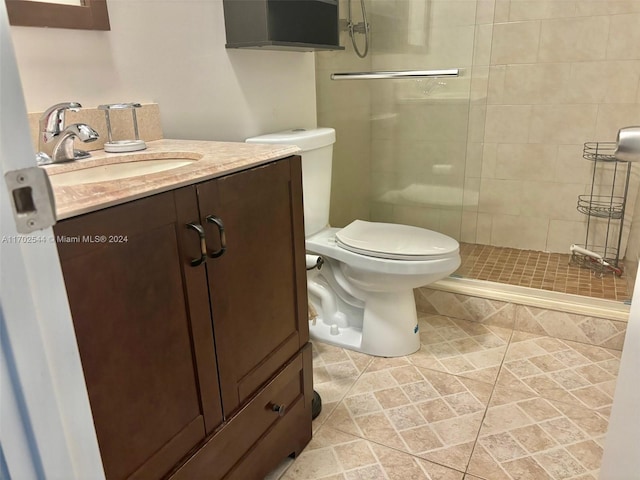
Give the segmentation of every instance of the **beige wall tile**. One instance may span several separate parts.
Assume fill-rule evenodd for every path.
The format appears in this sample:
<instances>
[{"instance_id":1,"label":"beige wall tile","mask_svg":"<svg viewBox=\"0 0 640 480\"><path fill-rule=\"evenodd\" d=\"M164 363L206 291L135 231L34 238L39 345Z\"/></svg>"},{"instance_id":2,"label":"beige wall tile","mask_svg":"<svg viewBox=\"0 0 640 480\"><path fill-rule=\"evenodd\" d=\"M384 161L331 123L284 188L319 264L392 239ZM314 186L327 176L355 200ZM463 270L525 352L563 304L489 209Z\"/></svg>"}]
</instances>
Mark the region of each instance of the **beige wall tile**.
<instances>
[{"instance_id":1,"label":"beige wall tile","mask_svg":"<svg viewBox=\"0 0 640 480\"><path fill-rule=\"evenodd\" d=\"M489 66L484 66L474 66L471 73L471 83L469 91L470 99L473 104L486 105L487 97L489 74L490 69Z\"/></svg>"},{"instance_id":2,"label":"beige wall tile","mask_svg":"<svg viewBox=\"0 0 640 480\"><path fill-rule=\"evenodd\" d=\"M394 172L396 169L395 157L396 151L396 145L392 140L386 139L372 139L371 171L374 175L379 172L388 173Z\"/></svg>"},{"instance_id":3,"label":"beige wall tile","mask_svg":"<svg viewBox=\"0 0 640 480\"><path fill-rule=\"evenodd\" d=\"M496 0L478 0L476 10L476 24L480 25L485 24L493 24L496 4Z\"/></svg>"},{"instance_id":4,"label":"beige wall tile","mask_svg":"<svg viewBox=\"0 0 640 480\"><path fill-rule=\"evenodd\" d=\"M522 181L521 204L521 211L528 216L545 217L550 219L573 220L577 220L581 218L580 214L576 210L577 197L584 191L584 185L579 184L544 182Z\"/></svg>"},{"instance_id":5,"label":"beige wall tile","mask_svg":"<svg viewBox=\"0 0 640 480\"><path fill-rule=\"evenodd\" d=\"M489 65L491 60L491 50L493 30L493 24L476 25L474 44L473 66L484 65Z\"/></svg>"},{"instance_id":6,"label":"beige wall tile","mask_svg":"<svg viewBox=\"0 0 640 480\"><path fill-rule=\"evenodd\" d=\"M554 170L557 154L557 146L553 144L499 144L497 150L495 178L499 179L553 181L554 177Z\"/></svg>"},{"instance_id":7,"label":"beige wall tile","mask_svg":"<svg viewBox=\"0 0 640 480\"><path fill-rule=\"evenodd\" d=\"M515 216L511 215L494 215L492 223L491 242L494 245L506 246L516 248L543 251L545 247L548 230L548 219L544 218L530 217L522 215Z\"/></svg>"},{"instance_id":8,"label":"beige wall tile","mask_svg":"<svg viewBox=\"0 0 640 480\"><path fill-rule=\"evenodd\" d=\"M372 201L383 201L381 198L384 194L397 188L397 179L395 173L384 173L376 172L375 175L372 175L371 182L371 197Z\"/></svg>"},{"instance_id":9,"label":"beige wall tile","mask_svg":"<svg viewBox=\"0 0 640 480\"><path fill-rule=\"evenodd\" d=\"M330 74L338 71L334 69L318 71L316 75L316 95L323 100L318 104L318 113L331 110L348 108L368 111L370 102L370 93L369 88L371 84L366 82L335 81L330 79Z\"/></svg>"},{"instance_id":10,"label":"beige wall tile","mask_svg":"<svg viewBox=\"0 0 640 480\"><path fill-rule=\"evenodd\" d=\"M611 32L616 33L609 36L606 54L606 58L611 59L639 59L638 53L640 50L640 28L637 27L640 25L640 14L627 14L625 15L615 15L611 17Z\"/></svg>"},{"instance_id":11,"label":"beige wall tile","mask_svg":"<svg viewBox=\"0 0 640 480\"><path fill-rule=\"evenodd\" d=\"M586 216L583 221L550 220L549 225L549 231L547 241L546 250L550 252L563 253L568 253L570 245L584 243L586 231Z\"/></svg>"},{"instance_id":12,"label":"beige wall tile","mask_svg":"<svg viewBox=\"0 0 640 480\"><path fill-rule=\"evenodd\" d=\"M480 185L479 208L479 212L495 214L518 215L521 213L521 202L522 182L513 180L503 180L483 178Z\"/></svg>"},{"instance_id":13,"label":"beige wall tile","mask_svg":"<svg viewBox=\"0 0 640 480\"><path fill-rule=\"evenodd\" d=\"M462 214L463 216L462 208L450 208L440 210L439 221L438 225L436 229L439 232L449 236L460 241L462 224Z\"/></svg>"},{"instance_id":14,"label":"beige wall tile","mask_svg":"<svg viewBox=\"0 0 640 480\"><path fill-rule=\"evenodd\" d=\"M511 0L496 0L495 2L494 23L501 23L509 21L509 15Z\"/></svg>"},{"instance_id":15,"label":"beige wall tile","mask_svg":"<svg viewBox=\"0 0 640 480\"><path fill-rule=\"evenodd\" d=\"M609 33L609 17L579 17L547 20L543 20L540 35L540 47L538 55L539 62L562 62L596 60L605 59L607 49L607 40Z\"/></svg>"},{"instance_id":16,"label":"beige wall tile","mask_svg":"<svg viewBox=\"0 0 640 480\"><path fill-rule=\"evenodd\" d=\"M493 64L528 63L536 61L540 36L540 21L531 21L527 22L503 23L494 24L492 45L491 62Z\"/></svg>"},{"instance_id":17,"label":"beige wall tile","mask_svg":"<svg viewBox=\"0 0 640 480\"><path fill-rule=\"evenodd\" d=\"M396 132L399 137L413 141L454 142L466 138L469 118L469 107L467 103L445 104L430 105L429 108L425 108L425 104L421 102L408 103L399 105L397 121L398 121Z\"/></svg>"},{"instance_id":18,"label":"beige wall tile","mask_svg":"<svg viewBox=\"0 0 640 480\"><path fill-rule=\"evenodd\" d=\"M482 178L495 178L496 171L497 153L498 143L484 143L483 148L482 170L481 175Z\"/></svg>"},{"instance_id":19,"label":"beige wall tile","mask_svg":"<svg viewBox=\"0 0 640 480\"><path fill-rule=\"evenodd\" d=\"M579 145L558 145L558 151L557 160L555 164L554 180L557 182L573 182L585 184L590 184L592 177L593 162L583 159L583 144Z\"/></svg>"},{"instance_id":20,"label":"beige wall tile","mask_svg":"<svg viewBox=\"0 0 640 480\"><path fill-rule=\"evenodd\" d=\"M491 235L492 229L493 215L486 213L478 213L477 225L476 240L477 244L491 245Z\"/></svg>"},{"instance_id":21,"label":"beige wall tile","mask_svg":"<svg viewBox=\"0 0 640 480\"><path fill-rule=\"evenodd\" d=\"M463 211L477 212L479 205L479 195L480 183L481 179L477 178L465 178L464 187L464 191L462 197L462 205Z\"/></svg>"},{"instance_id":22,"label":"beige wall tile","mask_svg":"<svg viewBox=\"0 0 640 480\"><path fill-rule=\"evenodd\" d=\"M467 149L465 167L465 177L470 178L479 178L482 172L483 144L478 142L467 142Z\"/></svg>"},{"instance_id":23,"label":"beige wall tile","mask_svg":"<svg viewBox=\"0 0 640 480\"><path fill-rule=\"evenodd\" d=\"M387 203L372 201L370 204L370 217L371 221L378 222L383 222L388 223L393 222L394 218L393 213L393 205Z\"/></svg>"},{"instance_id":24,"label":"beige wall tile","mask_svg":"<svg viewBox=\"0 0 640 480\"><path fill-rule=\"evenodd\" d=\"M478 214L474 212L470 211L464 211L462 215L462 223L461 228L460 241L468 243L476 243L476 238L477 224Z\"/></svg>"},{"instance_id":25,"label":"beige wall tile","mask_svg":"<svg viewBox=\"0 0 640 480\"><path fill-rule=\"evenodd\" d=\"M597 122L594 140L601 141L615 141L617 136L618 130L627 126L640 125L640 104L634 103L632 104L620 104L600 105L597 118Z\"/></svg>"},{"instance_id":26,"label":"beige wall tile","mask_svg":"<svg viewBox=\"0 0 640 480\"><path fill-rule=\"evenodd\" d=\"M476 0L459 0L455 1L443 0L433 0L430 2L429 21L430 25L435 26L442 26L447 25L462 26L475 25L476 21Z\"/></svg>"},{"instance_id":27,"label":"beige wall tile","mask_svg":"<svg viewBox=\"0 0 640 480\"><path fill-rule=\"evenodd\" d=\"M529 127L532 120L535 121L536 117L532 115L532 107L527 105L523 106L505 105L487 105L487 112L485 130L485 142L525 143L529 141Z\"/></svg>"},{"instance_id":28,"label":"beige wall tile","mask_svg":"<svg viewBox=\"0 0 640 480\"><path fill-rule=\"evenodd\" d=\"M640 61L631 61L580 62L571 64L571 78L564 87L562 103L635 103L640 75Z\"/></svg>"},{"instance_id":29,"label":"beige wall tile","mask_svg":"<svg viewBox=\"0 0 640 480\"><path fill-rule=\"evenodd\" d=\"M334 127L338 133L336 142L334 146L334 157L332 173L332 184L330 221L333 226L344 226L356 218L367 219L369 214L370 178L371 159L370 134L370 124L367 118L363 116L363 112L358 110L338 110L321 114L318 119L319 124Z\"/></svg>"},{"instance_id":30,"label":"beige wall tile","mask_svg":"<svg viewBox=\"0 0 640 480\"><path fill-rule=\"evenodd\" d=\"M472 65L473 51L473 43L475 31L475 25L465 25L467 26L432 27L429 32L427 60L429 64L437 68L454 68L467 67Z\"/></svg>"},{"instance_id":31,"label":"beige wall tile","mask_svg":"<svg viewBox=\"0 0 640 480\"><path fill-rule=\"evenodd\" d=\"M604 15L612 15L616 14L640 12L640 2L637 0L621 0L617 1L607 0L598 0L594 1L581 1L576 3L576 15L581 16Z\"/></svg>"},{"instance_id":32,"label":"beige wall tile","mask_svg":"<svg viewBox=\"0 0 640 480\"><path fill-rule=\"evenodd\" d=\"M528 141L535 143L546 143L573 144L588 141L594 138L598 105L533 105L531 116L531 130Z\"/></svg>"},{"instance_id":33,"label":"beige wall tile","mask_svg":"<svg viewBox=\"0 0 640 480\"><path fill-rule=\"evenodd\" d=\"M436 209L431 209L418 206L404 205L396 205L394 208L394 223L398 223L412 225L436 231L439 231L442 211Z\"/></svg>"},{"instance_id":34,"label":"beige wall tile","mask_svg":"<svg viewBox=\"0 0 640 480\"><path fill-rule=\"evenodd\" d=\"M506 104L547 104L555 102L563 88L567 84L570 77L570 65L559 63L544 64L539 62L534 64L506 65L501 103Z\"/></svg>"},{"instance_id":35,"label":"beige wall tile","mask_svg":"<svg viewBox=\"0 0 640 480\"><path fill-rule=\"evenodd\" d=\"M510 21L518 21L568 17L575 15L575 3L567 0L555 1L541 1L513 0L510 7L509 18Z\"/></svg>"},{"instance_id":36,"label":"beige wall tile","mask_svg":"<svg viewBox=\"0 0 640 480\"><path fill-rule=\"evenodd\" d=\"M504 104L503 98L505 93L504 88L507 65L492 65L490 68L488 80L487 103L491 105L496 104Z\"/></svg>"},{"instance_id":37,"label":"beige wall tile","mask_svg":"<svg viewBox=\"0 0 640 480\"><path fill-rule=\"evenodd\" d=\"M468 127L469 127L467 139L468 142L480 143L484 141L485 137L486 119L487 106L483 105L474 104L476 105L470 105L468 112L469 123Z\"/></svg>"}]
</instances>

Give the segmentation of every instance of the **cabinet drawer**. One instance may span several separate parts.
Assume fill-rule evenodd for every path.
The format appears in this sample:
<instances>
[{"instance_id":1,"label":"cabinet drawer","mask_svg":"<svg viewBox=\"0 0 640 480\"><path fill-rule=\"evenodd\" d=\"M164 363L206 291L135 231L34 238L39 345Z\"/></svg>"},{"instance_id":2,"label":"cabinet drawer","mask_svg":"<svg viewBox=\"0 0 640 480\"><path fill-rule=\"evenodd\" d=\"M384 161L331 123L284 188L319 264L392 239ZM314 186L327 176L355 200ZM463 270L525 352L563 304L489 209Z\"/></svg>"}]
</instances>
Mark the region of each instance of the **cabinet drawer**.
<instances>
[{"instance_id":1,"label":"cabinet drawer","mask_svg":"<svg viewBox=\"0 0 640 480\"><path fill-rule=\"evenodd\" d=\"M312 373L310 344L307 345L248 403L234 416L180 468L171 476L171 480L191 480L195 478L220 479L233 467L239 468L241 458L250 452L265 450L259 448L265 436L274 431L285 431L290 433L282 441L280 448L285 456L300 451L311 437L311 404L312 392L311 377ZM264 468L272 468L280 462L283 458L265 458ZM285 405L284 413L280 415L272 408ZM260 464L253 467L259 468Z\"/></svg>"},{"instance_id":2,"label":"cabinet drawer","mask_svg":"<svg viewBox=\"0 0 640 480\"><path fill-rule=\"evenodd\" d=\"M236 480L259 479L263 478L276 468L285 458L293 453L296 456L300 454L311 438L311 428L299 428L312 415L301 398L291 409L290 414L272 426L261 439L260 441L253 445L247 453L224 478L224 480Z\"/></svg>"}]
</instances>

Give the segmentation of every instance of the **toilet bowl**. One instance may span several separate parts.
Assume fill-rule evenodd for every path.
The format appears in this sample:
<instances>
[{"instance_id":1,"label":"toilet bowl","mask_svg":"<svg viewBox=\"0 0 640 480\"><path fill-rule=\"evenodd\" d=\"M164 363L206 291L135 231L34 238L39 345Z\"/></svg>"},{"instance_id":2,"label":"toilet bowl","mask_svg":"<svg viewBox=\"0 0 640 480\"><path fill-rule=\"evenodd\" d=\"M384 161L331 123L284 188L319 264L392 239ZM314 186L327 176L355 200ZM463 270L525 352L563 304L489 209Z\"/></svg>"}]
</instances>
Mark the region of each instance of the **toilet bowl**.
<instances>
[{"instance_id":1,"label":"toilet bowl","mask_svg":"<svg viewBox=\"0 0 640 480\"><path fill-rule=\"evenodd\" d=\"M302 150L302 164L306 249L308 255L322 257L321 268L308 269L307 280L310 306L317 314L310 322L310 335L312 339L377 356L392 357L407 355L421 348L413 289L431 283L447 276L456 270L460 264L458 241L440 233L413 226L356 220L343 228L333 228L328 224L332 153L336 133L332 128L309 130L298 129L250 138L248 143L295 144ZM318 262L313 257L306 264L315 266Z\"/></svg>"}]
</instances>

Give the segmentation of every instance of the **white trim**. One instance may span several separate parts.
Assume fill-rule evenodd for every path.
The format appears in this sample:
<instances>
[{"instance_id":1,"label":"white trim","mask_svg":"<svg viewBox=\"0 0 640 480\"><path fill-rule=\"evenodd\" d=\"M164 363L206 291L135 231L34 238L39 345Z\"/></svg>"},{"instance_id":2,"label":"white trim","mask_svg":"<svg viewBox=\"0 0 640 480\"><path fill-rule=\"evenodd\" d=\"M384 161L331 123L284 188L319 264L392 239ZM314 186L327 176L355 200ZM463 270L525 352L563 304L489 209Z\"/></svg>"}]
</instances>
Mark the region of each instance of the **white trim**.
<instances>
[{"instance_id":1,"label":"white trim","mask_svg":"<svg viewBox=\"0 0 640 480\"><path fill-rule=\"evenodd\" d=\"M622 302L587 297L564 293L550 291L465 278L449 277L427 286L432 289L507 302L552 310L626 322L629 317L630 306Z\"/></svg>"},{"instance_id":2,"label":"white trim","mask_svg":"<svg viewBox=\"0 0 640 480\"><path fill-rule=\"evenodd\" d=\"M640 457L638 453L638 446L640 442L640 390L638 386L638 373L640 369L640 300L640 282L636 281L633 301L620 363L612 408L605 442L600 475L601 480L637 480L640 469Z\"/></svg>"},{"instance_id":3,"label":"white trim","mask_svg":"<svg viewBox=\"0 0 640 480\"><path fill-rule=\"evenodd\" d=\"M9 365L11 361L4 347L0 355L0 422L3 440L1 447L3 456L11 460L10 464L5 467L12 469L8 477L23 480L38 480L38 465L34 461L25 426L25 420L22 415L13 385ZM0 325L4 321L0 310ZM0 471L0 479L4 472ZM5 439L11 439L10 443Z\"/></svg>"},{"instance_id":4,"label":"white trim","mask_svg":"<svg viewBox=\"0 0 640 480\"><path fill-rule=\"evenodd\" d=\"M0 355L3 393L0 418L2 433L2 448L10 476L15 479L29 478L34 473L40 478L102 480L104 475L62 275L55 242L28 244L10 241L24 237L17 233L11 208L10 194L4 181L4 175L7 171L35 166L35 156L30 136L25 105L11 39L5 3L0 1L0 174L0 305L5 328L2 341L5 346ZM49 228L34 234L41 238L53 238L53 230Z\"/></svg>"}]
</instances>

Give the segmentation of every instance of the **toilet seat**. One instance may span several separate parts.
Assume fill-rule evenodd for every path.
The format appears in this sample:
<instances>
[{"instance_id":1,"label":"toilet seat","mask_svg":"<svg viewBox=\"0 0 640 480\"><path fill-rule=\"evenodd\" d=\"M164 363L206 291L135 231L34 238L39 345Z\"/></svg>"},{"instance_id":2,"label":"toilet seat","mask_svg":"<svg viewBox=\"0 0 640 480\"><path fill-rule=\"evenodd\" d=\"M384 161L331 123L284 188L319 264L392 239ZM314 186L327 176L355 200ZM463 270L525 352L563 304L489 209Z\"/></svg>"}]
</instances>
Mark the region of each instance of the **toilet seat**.
<instances>
[{"instance_id":1,"label":"toilet seat","mask_svg":"<svg viewBox=\"0 0 640 480\"><path fill-rule=\"evenodd\" d=\"M432 260L449 257L453 254L458 252L459 246L457 241L440 233L414 226L357 220L335 233L336 242L338 246L352 252L378 258L395 260L416 261Z\"/></svg>"},{"instance_id":2,"label":"toilet seat","mask_svg":"<svg viewBox=\"0 0 640 480\"><path fill-rule=\"evenodd\" d=\"M409 260L382 258L349 250L338 245L336 235L341 229L329 227L305 239L307 253L315 254L334 259L354 267L373 272L413 275L441 269L448 269L453 265L452 271L456 269L460 261L458 243L452 239L456 246L455 250L448 254L434 255L424 259L414 259Z\"/></svg>"}]
</instances>

